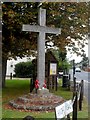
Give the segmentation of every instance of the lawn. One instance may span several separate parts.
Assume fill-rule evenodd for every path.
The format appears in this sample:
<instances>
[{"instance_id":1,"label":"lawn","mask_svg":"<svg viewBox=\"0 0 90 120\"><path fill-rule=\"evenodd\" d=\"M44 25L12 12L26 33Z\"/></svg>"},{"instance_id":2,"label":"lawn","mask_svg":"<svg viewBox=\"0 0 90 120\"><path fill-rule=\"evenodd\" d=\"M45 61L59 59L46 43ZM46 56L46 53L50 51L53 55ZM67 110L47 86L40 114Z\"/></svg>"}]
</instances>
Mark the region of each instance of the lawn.
<instances>
[{"instance_id":1,"label":"lawn","mask_svg":"<svg viewBox=\"0 0 90 120\"><path fill-rule=\"evenodd\" d=\"M28 115L30 115L34 117L34 118L38 118L36 119L39 120L43 118L43 119L47 119L48 117L48 119L52 118L52 120L55 120L55 113L53 112L47 112L49 111L43 112L26 112L17 110L7 109L3 107L10 101L10 100L15 99L18 97L19 97L25 94L29 93L29 91L30 81L28 80L6 80L6 86L2 91L2 105L3 103L2 110L2 114L3 120L10 120L10 118L15 118L15 120L18 120L18 118L23 118ZM58 91L51 91L55 94L59 96L62 96L64 99L69 100L67 99L72 99L72 92L65 88L63 88L60 86L59 85ZM85 118L88 117L87 106L85 99L83 104L84 110L78 113L78 117L80 118L84 118L83 117Z\"/></svg>"}]
</instances>

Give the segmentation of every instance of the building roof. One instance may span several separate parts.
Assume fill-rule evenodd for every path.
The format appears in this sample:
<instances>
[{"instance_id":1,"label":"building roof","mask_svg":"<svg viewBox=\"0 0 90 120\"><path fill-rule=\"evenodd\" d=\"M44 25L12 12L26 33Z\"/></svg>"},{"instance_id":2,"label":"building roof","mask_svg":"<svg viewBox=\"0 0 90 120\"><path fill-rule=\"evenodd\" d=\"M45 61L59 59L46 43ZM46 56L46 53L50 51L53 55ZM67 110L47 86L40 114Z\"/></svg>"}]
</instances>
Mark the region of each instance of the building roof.
<instances>
[{"instance_id":1,"label":"building roof","mask_svg":"<svg viewBox=\"0 0 90 120\"><path fill-rule=\"evenodd\" d=\"M49 59L50 54L54 59L50 61L56 60L53 62L58 62L58 61L53 52L49 50L45 53L45 58L46 60ZM32 62L35 63L37 61L37 57L35 60L34 58Z\"/></svg>"}]
</instances>

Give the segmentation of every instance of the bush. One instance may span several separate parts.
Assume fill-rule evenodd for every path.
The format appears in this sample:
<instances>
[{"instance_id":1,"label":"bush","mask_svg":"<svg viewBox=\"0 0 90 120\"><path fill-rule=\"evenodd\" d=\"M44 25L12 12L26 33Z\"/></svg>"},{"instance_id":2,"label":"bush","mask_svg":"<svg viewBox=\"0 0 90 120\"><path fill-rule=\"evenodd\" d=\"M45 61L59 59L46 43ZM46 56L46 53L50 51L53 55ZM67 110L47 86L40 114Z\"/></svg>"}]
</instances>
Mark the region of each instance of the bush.
<instances>
[{"instance_id":1,"label":"bush","mask_svg":"<svg viewBox=\"0 0 90 120\"><path fill-rule=\"evenodd\" d=\"M28 61L30 62L21 62L15 65L15 69L14 70L16 77L27 78L32 77L33 71L33 66L32 62Z\"/></svg>"}]
</instances>

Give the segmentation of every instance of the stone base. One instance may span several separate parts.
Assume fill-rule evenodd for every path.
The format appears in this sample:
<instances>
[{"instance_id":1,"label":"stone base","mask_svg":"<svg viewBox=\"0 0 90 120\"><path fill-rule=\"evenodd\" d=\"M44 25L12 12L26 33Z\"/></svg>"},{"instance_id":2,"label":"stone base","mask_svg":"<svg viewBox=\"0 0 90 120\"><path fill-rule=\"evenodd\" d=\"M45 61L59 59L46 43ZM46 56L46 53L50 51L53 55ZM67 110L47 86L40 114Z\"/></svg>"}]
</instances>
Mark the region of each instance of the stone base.
<instances>
[{"instance_id":1,"label":"stone base","mask_svg":"<svg viewBox=\"0 0 90 120\"><path fill-rule=\"evenodd\" d=\"M46 88L41 88L43 89L38 89L37 92L38 95L43 95L46 94L44 95L49 94L49 90ZM32 94L36 94L36 90L34 89L32 93Z\"/></svg>"},{"instance_id":2,"label":"stone base","mask_svg":"<svg viewBox=\"0 0 90 120\"><path fill-rule=\"evenodd\" d=\"M19 97L15 100L11 100L9 103L9 107L13 108L14 109L20 110L33 111L49 111L53 110L54 111L56 106L60 105L61 104L65 101L62 97L58 96L55 95L49 92L49 90L45 89L40 89L42 90L38 90L38 94L35 94L29 93L26 95Z\"/></svg>"},{"instance_id":3,"label":"stone base","mask_svg":"<svg viewBox=\"0 0 90 120\"><path fill-rule=\"evenodd\" d=\"M42 89L39 89L38 92L39 95L44 95L49 94L49 90L46 88Z\"/></svg>"}]
</instances>

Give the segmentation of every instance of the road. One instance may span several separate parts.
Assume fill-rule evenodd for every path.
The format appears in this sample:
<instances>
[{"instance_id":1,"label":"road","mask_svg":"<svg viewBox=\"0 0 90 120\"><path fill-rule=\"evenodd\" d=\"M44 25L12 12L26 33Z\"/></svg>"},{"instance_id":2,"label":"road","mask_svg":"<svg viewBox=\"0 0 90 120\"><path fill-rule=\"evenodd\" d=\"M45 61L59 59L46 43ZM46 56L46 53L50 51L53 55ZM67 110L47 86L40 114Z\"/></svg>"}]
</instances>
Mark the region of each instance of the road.
<instances>
[{"instance_id":1,"label":"road","mask_svg":"<svg viewBox=\"0 0 90 120\"><path fill-rule=\"evenodd\" d=\"M84 80L84 95L87 99L88 105L90 102L90 97L89 93L90 89L90 72L80 71L82 72L75 72L76 81L79 81ZM73 70L70 70L69 72L71 76L71 80L73 80Z\"/></svg>"}]
</instances>

